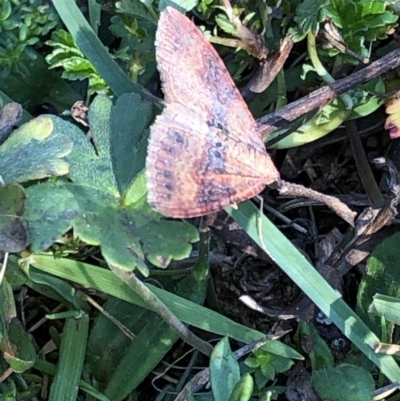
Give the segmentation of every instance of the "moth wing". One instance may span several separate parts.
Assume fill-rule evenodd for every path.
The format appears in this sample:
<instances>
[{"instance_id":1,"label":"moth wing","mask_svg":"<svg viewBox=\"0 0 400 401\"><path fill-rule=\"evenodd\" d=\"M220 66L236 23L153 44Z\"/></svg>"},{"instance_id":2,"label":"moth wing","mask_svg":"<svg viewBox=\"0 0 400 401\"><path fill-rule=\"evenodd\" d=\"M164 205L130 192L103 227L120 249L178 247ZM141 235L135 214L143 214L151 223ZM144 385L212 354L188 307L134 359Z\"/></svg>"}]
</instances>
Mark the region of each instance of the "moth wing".
<instances>
[{"instance_id":1,"label":"moth wing","mask_svg":"<svg viewBox=\"0 0 400 401\"><path fill-rule=\"evenodd\" d=\"M162 114L158 116L151 128L146 165L148 201L153 208L164 215L177 218L187 218L199 216L219 211L225 207L252 197L261 192L265 186L278 178L278 173L264 149L258 150L236 139L227 138L225 133L220 129L208 126L206 122L194 112L177 103L167 105Z\"/></svg>"},{"instance_id":2,"label":"moth wing","mask_svg":"<svg viewBox=\"0 0 400 401\"><path fill-rule=\"evenodd\" d=\"M219 55L196 25L180 12L171 7L167 7L161 14L156 35L156 55L157 65L161 76L166 102L171 103L180 102L203 117L209 124L221 129L229 136L236 138L260 150L265 147L255 121Z\"/></svg>"}]
</instances>

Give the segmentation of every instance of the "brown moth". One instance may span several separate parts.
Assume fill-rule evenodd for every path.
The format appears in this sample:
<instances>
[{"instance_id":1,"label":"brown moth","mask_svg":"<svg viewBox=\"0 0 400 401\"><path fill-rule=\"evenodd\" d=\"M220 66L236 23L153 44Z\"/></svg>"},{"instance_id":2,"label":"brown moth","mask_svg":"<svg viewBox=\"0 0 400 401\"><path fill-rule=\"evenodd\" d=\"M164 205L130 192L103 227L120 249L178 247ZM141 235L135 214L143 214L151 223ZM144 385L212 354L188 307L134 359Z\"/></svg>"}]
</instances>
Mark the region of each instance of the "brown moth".
<instances>
[{"instance_id":1,"label":"brown moth","mask_svg":"<svg viewBox=\"0 0 400 401\"><path fill-rule=\"evenodd\" d=\"M146 164L147 174L148 202L156 210L166 216L181 218L194 217L216 212L228 206L253 197L261 192L265 186L279 180L279 174L267 153L255 121L218 54L199 29L186 16L168 6L161 14L156 35L156 60L163 84L166 106L151 128Z\"/></svg>"}]
</instances>

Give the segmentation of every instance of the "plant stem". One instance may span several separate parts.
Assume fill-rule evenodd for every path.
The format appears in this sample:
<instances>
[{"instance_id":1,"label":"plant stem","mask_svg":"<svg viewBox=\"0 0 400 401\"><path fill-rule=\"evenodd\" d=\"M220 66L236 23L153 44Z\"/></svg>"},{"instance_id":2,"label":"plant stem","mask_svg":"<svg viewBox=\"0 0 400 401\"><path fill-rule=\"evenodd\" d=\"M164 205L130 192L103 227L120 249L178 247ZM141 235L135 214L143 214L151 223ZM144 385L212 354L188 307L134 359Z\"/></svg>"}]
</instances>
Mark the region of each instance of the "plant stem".
<instances>
[{"instance_id":1,"label":"plant stem","mask_svg":"<svg viewBox=\"0 0 400 401\"><path fill-rule=\"evenodd\" d=\"M329 85L335 83L335 80L329 72L325 68L319 59L318 54L316 48L316 44L315 35L310 32L307 37L307 43L309 56L315 70L317 74L321 77L323 81ZM349 94L341 94L340 97L346 105L346 109L350 111L353 107L353 102Z\"/></svg>"},{"instance_id":2,"label":"plant stem","mask_svg":"<svg viewBox=\"0 0 400 401\"><path fill-rule=\"evenodd\" d=\"M335 80L324 67L319 58L316 48L316 44L315 35L309 32L307 36L307 47L309 56L316 73L320 76L325 83L330 84L334 83Z\"/></svg>"},{"instance_id":3,"label":"plant stem","mask_svg":"<svg viewBox=\"0 0 400 401\"><path fill-rule=\"evenodd\" d=\"M134 273L125 270L113 265L109 264L110 269L145 301L154 311L160 315L162 319L168 323L171 327L177 331L182 340L194 347L204 354L210 357L212 350L212 346L195 335L175 316L155 294L136 277Z\"/></svg>"}]
</instances>

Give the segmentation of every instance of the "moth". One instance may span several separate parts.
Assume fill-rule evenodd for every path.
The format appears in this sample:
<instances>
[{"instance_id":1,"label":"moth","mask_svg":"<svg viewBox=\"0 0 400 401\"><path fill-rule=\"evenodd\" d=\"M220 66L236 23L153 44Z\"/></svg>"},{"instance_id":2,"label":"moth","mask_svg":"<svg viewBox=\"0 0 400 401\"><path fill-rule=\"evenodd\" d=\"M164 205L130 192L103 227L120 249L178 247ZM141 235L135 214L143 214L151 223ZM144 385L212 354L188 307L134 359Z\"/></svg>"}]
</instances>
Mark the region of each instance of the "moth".
<instances>
[{"instance_id":1,"label":"moth","mask_svg":"<svg viewBox=\"0 0 400 401\"><path fill-rule=\"evenodd\" d=\"M156 35L156 59L165 97L166 106L151 127L146 163L147 177L148 201L151 206L163 215L176 218L187 218L205 215L218 211L228 206L256 196L267 186L279 179L279 174L266 150L256 123L220 57L201 31L185 16L173 8L167 7L161 14Z\"/></svg>"}]
</instances>

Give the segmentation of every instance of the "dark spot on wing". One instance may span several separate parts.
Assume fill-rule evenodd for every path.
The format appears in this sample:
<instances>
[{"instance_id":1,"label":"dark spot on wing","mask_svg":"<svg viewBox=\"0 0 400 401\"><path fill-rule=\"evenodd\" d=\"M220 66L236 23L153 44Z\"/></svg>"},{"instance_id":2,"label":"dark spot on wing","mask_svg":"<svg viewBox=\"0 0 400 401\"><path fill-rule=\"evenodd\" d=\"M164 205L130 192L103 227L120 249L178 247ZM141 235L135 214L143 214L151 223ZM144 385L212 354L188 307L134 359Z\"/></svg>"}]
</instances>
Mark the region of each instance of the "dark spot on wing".
<instances>
[{"instance_id":1,"label":"dark spot on wing","mask_svg":"<svg viewBox=\"0 0 400 401\"><path fill-rule=\"evenodd\" d=\"M209 148L207 152L206 171L217 173L224 173L225 171L225 163L226 161L223 152L218 150L213 146L213 147Z\"/></svg>"},{"instance_id":2,"label":"dark spot on wing","mask_svg":"<svg viewBox=\"0 0 400 401\"><path fill-rule=\"evenodd\" d=\"M184 140L181 134L180 133L175 131L173 134L174 139L176 143L181 144L185 143L184 142Z\"/></svg>"},{"instance_id":3,"label":"dark spot on wing","mask_svg":"<svg viewBox=\"0 0 400 401\"><path fill-rule=\"evenodd\" d=\"M229 131L227 129L218 119L213 118L206 121L207 125L207 126L219 129L220 130L225 133L228 133Z\"/></svg>"},{"instance_id":4,"label":"dark spot on wing","mask_svg":"<svg viewBox=\"0 0 400 401\"><path fill-rule=\"evenodd\" d=\"M175 148L174 148L170 146L164 146L163 148L166 152L170 154L174 154L175 152Z\"/></svg>"},{"instance_id":5,"label":"dark spot on wing","mask_svg":"<svg viewBox=\"0 0 400 401\"><path fill-rule=\"evenodd\" d=\"M172 172L168 170L163 170L163 174L165 178L170 179L172 179L174 177Z\"/></svg>"},{"instance_id":6,"label":"dark spot on wing","mask_svg":"<svg viewBox=\"0 0 400 401\"><path fill-rule=\"evenodd\" d=\"M236 194L236 190L229 186L219 185L212 182L208 181L200 185L200 189L199 193L198 202L201 204L206 204L212 202L217 202L227 198L230 198Z\"/></svg>"}]
</instances>

